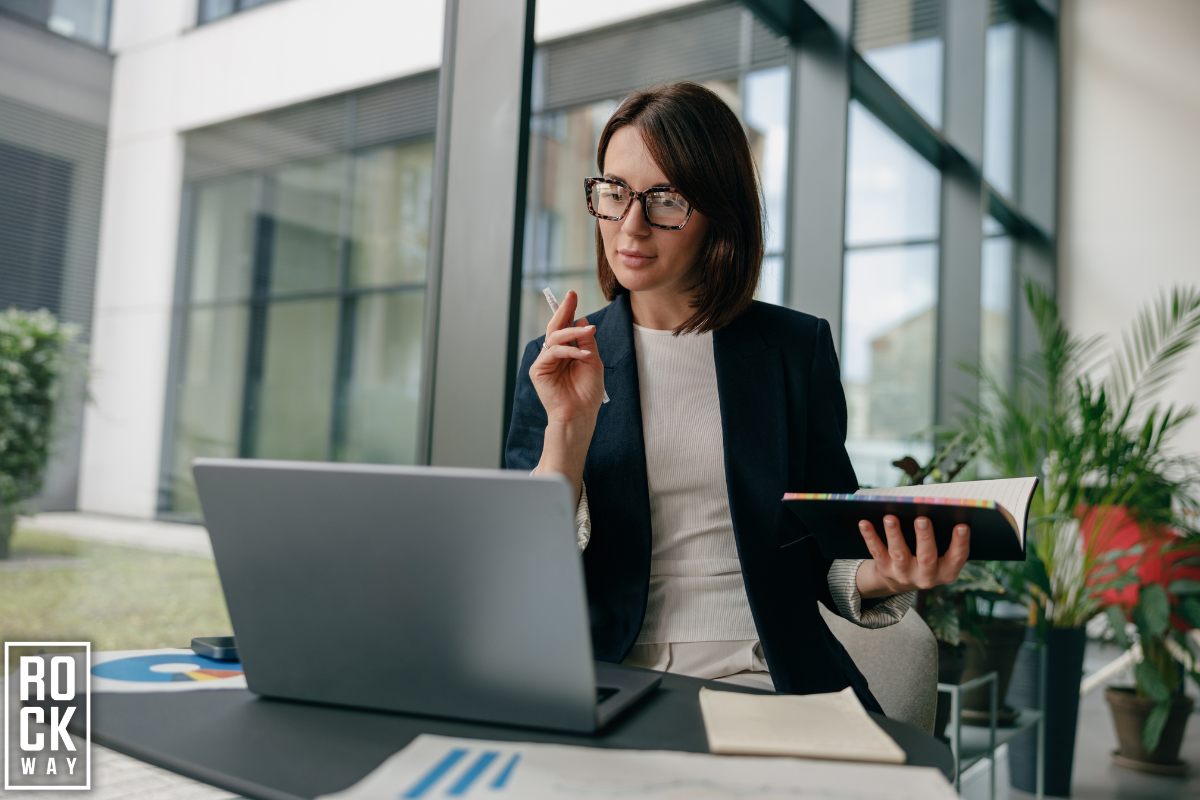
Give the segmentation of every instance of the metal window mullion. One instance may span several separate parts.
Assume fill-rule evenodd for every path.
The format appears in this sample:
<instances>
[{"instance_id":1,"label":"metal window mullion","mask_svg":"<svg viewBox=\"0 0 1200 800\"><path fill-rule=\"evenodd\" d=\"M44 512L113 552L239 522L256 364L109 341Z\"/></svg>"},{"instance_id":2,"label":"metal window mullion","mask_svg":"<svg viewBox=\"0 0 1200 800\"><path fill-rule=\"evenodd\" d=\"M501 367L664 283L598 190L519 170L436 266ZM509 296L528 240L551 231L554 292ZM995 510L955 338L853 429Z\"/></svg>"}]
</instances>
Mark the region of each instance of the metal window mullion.
<instances>
[{"instance_id":1,"label":"metal window mullion","mask_svg":"<svg viewBox=\"0 0 1200 800\"><path fill-rule=\"evenodd\" d=\"M326 460L335 462L344 443L346 422L346 395L352 371L353 347L353 328L357 302L356 298L347 296L349 263L351 243L351 209L354 186L355 154L354 150L357 95L351 94L346 97L344 109L343 152L343 177L339 210L338 233L338 278L334 360L331 378L331 404L327 443Z\"/></svg>"},{"instance_id":2,"label":"metal window mullion","mask_svg":"<svg viewBox=\"0 0 1200 800\"><path fill-rule=\"evenodd\" d=\"M156 513L169 512L173 501L173 479L179 397L189 328L191 283L193 263L191 246L195 231L195 186L185 184L181 197L179 235L176 257L177 268L175 279L165 393L163 423L160 450L159 479Z\"/></svg>"},{"instance_id":3,"label":"metal window mullion","mask_svg":"<svg viewBox=\"0 0 1200 800\"><path fill-rule=\"evenodd\" d=\"M1016 203L1021 213L1053 237L1056 230L1058 161L1059 85L1055 23L1049 16L1031 13L1021 19L1018 29L1017 57L1018 61L1017 102L1018 131L1017 146L1019 157L1017 161L1014 192Z\"/></svg>"},{"instance_id":4,"label":"metal window mullion","mask_svg":"<svg viewBox=\"0 0 1200 800\"><path fill-rule=\"evenodd\" d=\"M260 406L260 397L265 355L267 314L269 309L271 275L275 225L274 210L275 194L272 178L261 172L257 177L251 287L248 312L248 330L243 390L242 417L240 426L238 456L244 458L254 458Z\"/></svg>"},{"instance_id":5,"label":"metal window mullion","mask_svg":"<svg viewBox=\"0 0 1200 800\"><path fill-rule=\"evenodd\" d=\"M426 280L427 289L425 297L417 444L414 462L418 464L432 464L433 410L437 366L439 311L445 231L447 173L448 169L456 34L458 0L446 0L444 19L442 62L439 68L435 132L434 162L432 172L430 225L427 255Z\"/></svg>"},{"instance_id":6,"label":"metal window mullion","mask_svg":"<svg viewBox=\"0 0 1200 800\"><path fill-rule=\"evenodd\" d=\"M785 257L783 294L785 305L828 320L836 348L840 346L842 312L849 100L851 95L851 50L847 38L832 27L816 27L803 32L789 47L791 72L790 93L788 176L785 224ZM840 30L849 29L850 3L841 3Z\"/></svg>"},{"instance_id":7,"label":"metal window mullion","mask_svg":"<svg viewBox=\"0 0 1200 800\"><path fill-rule=\"evenodd\" d=\"M941 193L936 350L934 421L940 425L956 422L978 398L978 380L961 366L975 367L979 364L981 339L982 224L986 206L981 170L984 140L985 51L989 9L985 0L970 2L946 2L944 9L943 125L942 134L947 150L941 164Z\"/></svg>"},{"instance_id":8,"label":"metal window mullion","mask_svg":"<svg viewBox=\"0 0 1200 800\"><path fill-rule=\"evenodd\" d=\"M499 467L502 461L502 443L515 346L526 197L527 159L533 59L533 0L448 0L435 160L435 225L431 231L430 284L427 384L421 418L427 427L422 438L428 463L452 466ZM480 191L490 191L491 204L486 215L479 212Z\"/></svg>"}]
</instances>

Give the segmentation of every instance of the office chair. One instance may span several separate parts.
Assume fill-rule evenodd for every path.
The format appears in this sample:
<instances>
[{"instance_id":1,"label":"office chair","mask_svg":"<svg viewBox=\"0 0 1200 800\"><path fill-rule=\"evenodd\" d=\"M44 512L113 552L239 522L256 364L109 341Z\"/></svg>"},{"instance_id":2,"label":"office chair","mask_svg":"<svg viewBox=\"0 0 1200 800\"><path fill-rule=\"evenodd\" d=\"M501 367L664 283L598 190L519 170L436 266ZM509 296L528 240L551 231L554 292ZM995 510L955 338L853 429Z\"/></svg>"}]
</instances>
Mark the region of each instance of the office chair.
<instances>
[{"instance_id":1,"label":"office chair","mask_svg":"<svg viewBox=\"0 0 1200 800\"><path fill-rule=\"evenodd\" d=\"M933 732L937 698L938 656L936 639L915 610L910 609L899 623L883 629L865 629L829 612L822 604L817 603L822 615L837 639L843 644L856 664L867 679L872 692L889 718L897 719L931 733Z\"/></svg>"}]
</instances>

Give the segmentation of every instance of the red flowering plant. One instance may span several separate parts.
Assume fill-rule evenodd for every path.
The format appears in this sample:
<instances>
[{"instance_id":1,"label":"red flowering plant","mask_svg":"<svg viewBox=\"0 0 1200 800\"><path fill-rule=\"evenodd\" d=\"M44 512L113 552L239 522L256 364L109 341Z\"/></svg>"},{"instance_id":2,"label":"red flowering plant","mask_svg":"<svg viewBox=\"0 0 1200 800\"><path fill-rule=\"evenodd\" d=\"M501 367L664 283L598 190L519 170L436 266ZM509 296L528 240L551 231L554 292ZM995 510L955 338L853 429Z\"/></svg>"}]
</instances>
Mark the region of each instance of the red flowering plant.
<instances>
[{"instance_id":1,"label":"red flowering plant","mask_svg":"<svg viewBox=\"0 0 1200 800\"><path fill-rule=\"evenodd\" d=\"M1183 633L1191 626L1200 626L1200 572L1200 536L1194 515L1200 496L1200 461L1175 452L1172 445L1183 424L1195 415L1194 408L1155 404L1155 397L1182 365L1182 357L1200 338L1200 287L1179 287L1164 293L1140 311L1117 349L1107 351L1100 337L1079 338L1068 330L1051 295L1034 283L1026 283L1026 302L1038 334L1039 348L1020 362L1016 384L981 369L973 370L981 382L981 396L964 426L968 450L978 451L979 472L1000 477L1040 476L1041 482L1031 504L1026 561L996 566L1012 593L1028 600L1037 627L1078 628L1100 613L1108 613L1123 643L1127 618L1135 624L1143 658L1135 670L1138 693L1157 704L1142 732L1148 750L1157 745L1174 696L1182 692L1181 669L1198 675Z\"/></svg>"},{"instance_id":2,"label":"red flowering plant","mask_svg":"<svg viewBox=\"0 0 1200 800\"><path fill-rule=\"evenodd\" d=\"M1141 656L1134 670L1137 695L1155 703L1142 731L1143 744L1150 753L1156 749L1169 715L1172 699L1184 693L1184 675L1189 673L1200 686L1200 669L1187 641L1188 632L1200 627L1200 538L1169 527L1144 524L1122 508L1093 509L1084 518L1084 528L1101 549L1118 554L1140 549L1137 555L1119 555L1114 559L1119 569L1136 575L1136 581L1119 590L1111 589L1100 592L1116 642L1123 648L1135 647L1135 656ZM1133 622L1136 632L1132 639L1127 633L1127 622Z\"/></svg>"}]
</instances>

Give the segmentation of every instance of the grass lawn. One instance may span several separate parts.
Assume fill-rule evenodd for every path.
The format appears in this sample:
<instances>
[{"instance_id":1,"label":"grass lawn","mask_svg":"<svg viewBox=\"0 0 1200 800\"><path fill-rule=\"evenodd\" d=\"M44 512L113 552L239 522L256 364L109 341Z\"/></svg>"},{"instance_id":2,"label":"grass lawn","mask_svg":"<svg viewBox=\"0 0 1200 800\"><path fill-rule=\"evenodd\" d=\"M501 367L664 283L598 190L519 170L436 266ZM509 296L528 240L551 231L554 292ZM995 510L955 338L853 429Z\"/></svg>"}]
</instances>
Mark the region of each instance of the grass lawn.
<instances>
[{"instance_id":1,"label":"grass lawn","mask_svg":"<svg viewBox=\"0 0 1200 800\"><path fill-rule=\"evenodd\" d=\"M232 631L213 560L198 557L81 541L18 528L12 540L13 554L31 556L72 556L82 560L73 566L0 571L0 641L91 641L93 651L179 647L189 647L192 637L226 635Z\"/></svg>"}]
</instances>

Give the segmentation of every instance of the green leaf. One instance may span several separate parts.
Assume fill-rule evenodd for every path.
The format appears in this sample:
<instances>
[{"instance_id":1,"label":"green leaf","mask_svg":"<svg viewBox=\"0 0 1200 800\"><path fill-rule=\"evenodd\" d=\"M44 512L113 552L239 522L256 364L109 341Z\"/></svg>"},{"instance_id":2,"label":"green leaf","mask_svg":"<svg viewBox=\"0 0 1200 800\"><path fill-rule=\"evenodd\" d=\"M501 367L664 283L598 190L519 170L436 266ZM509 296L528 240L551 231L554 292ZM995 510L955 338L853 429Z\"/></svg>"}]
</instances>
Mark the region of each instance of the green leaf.
<instances>
[{"instance_id":1,"label":"green leaf","mask_svg":"<svg viewBox=\"0 0 1200 800\"><path fill-rule=\"evenodd\" d=\"M1200 600L1194 597L1187 597L1180 603L1179 612L1193 627L1200 628Z\"/></svg>"},{"instance_id":2,"label":"green leaf","mask_svg":"<svg viewBox=\"0 0 1200 800\"><path fill-rule=\"evenodd\" d=\"M1025 562L1025 579L1047 593L1051 590L1048 576L1044 562L1036 558L1031 558Z\"/></svg>"},{"instance_id":3,"label":"green leaf","mask_svg":"<svg viewBox=\"0 0 1200 800\"><path fill-rule=\"evenodd\" d=\"M1200 581L1186 579L1182 579L1171 582L1166 591L1178 595L1195 595L1200 594Z\"/></svg>"},{"instance_id":4,"label":"green leaf","mask_svg":"<svg viewBox=\"0 0 1200 800\"><path fill-rule=\"evenodd\" d=\"M1178 369L1187 350L1195 343L1200 332L1200 291L1193 287L1175 287L1169 292L1165 292L1154 302L1140 311L1132 327L1123 336L1123 349L1113 357L1111 378L1116 399L1120 404L1135 396L1144 399L1155 395Z\"/></svg>"},{"instance_id":5,"label":"green leaf","mask_svg":"<svg viewBox=\"0 0 1200 800\"><path fill-rule=\"evenodd\" d=\"M1110 606L1106 610L1110 625L1114 633L1114 639L1118 646L1125 650L1129 649L1131 644L1125 630L1126 620L1120 609L1114 606Z\"/></svg>"},{"instance_id":6,"label":"green leaf","mask_svg":"<svg viewBox=\"0 0 1200 800\"><path fill-rule=\"evenodd\" d=\"M1135 677L1139 688L1152 700L1158 703L1169 701L1171 693L1154 665L1147 660L1143 660L1135 668Z\"/></svg>"},{"instance_id":7,"label":"green leaf","mask_svg":"<svg viewBox=\"0 0 1200 800\"><path fill-rule=\"evenodd\" d=\"M1170 712L1171 703L1169 699L1157 703L1148 716L1142 734L1142 741L1147 751L1152 753L1158 746Z\"/></svg>"},{"instance_id":8,"label":"green leaf","mask_svg":"<svg viewBox=\"0 0 1200 800\"><path fill-rule=\"evenodd\" d=\"M1145 638L1154 638L1165 632L1169 624L1170 606L1167 594L1159 584L1148 584L1142 588L1137 606L1135 610L1135 619L1140 616L1138 623L1139 629Z\"/></svg>"}]
</instances>

